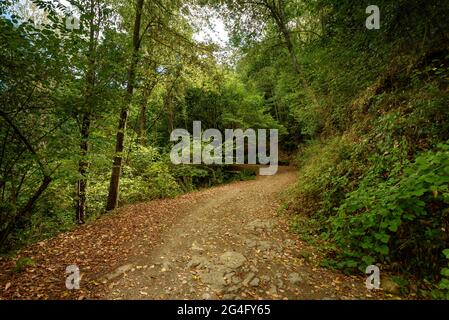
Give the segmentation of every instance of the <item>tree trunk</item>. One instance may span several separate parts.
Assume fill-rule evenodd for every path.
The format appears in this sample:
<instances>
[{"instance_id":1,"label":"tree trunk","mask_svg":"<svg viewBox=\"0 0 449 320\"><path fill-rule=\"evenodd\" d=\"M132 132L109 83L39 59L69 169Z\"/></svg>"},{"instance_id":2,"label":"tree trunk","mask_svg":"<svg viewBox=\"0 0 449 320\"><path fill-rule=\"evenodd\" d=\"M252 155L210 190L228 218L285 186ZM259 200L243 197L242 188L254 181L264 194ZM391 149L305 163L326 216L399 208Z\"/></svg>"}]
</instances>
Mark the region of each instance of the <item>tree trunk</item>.
<instances>
[{"instance_id":1,"label":"tree trunk","mask_svg":"<svg viewBox=\"0 0 449 320\"><path fill-rule=\"evenodd\" d=\"M285 40L288 51L295 71L301 79L303 86L306 91L307 94L312 101L313 103L318 104L318 101L315 94L310 85L304 76L303 76L301 68L297 59L297 58L291 38L290 33L286 27L285 24L281 23L279 27L280 28Z\"/></svg>"},{"instance_id":2,"label":"tree trunk","mask_svg":"<svg viewBox=\"0 0 449 320\"><path fill-rule=\"evenodd\" d=\"M312 101L315 105L318 105L318 101L315 94L310 85L304 76L303 76L301 68L296 55L294 47L289 30L288 29L284 10L285 10L283 1L280 1L277 6L274 2L265 1L265 6L269 9L270 13L283 37L294 69L296 73L301 79L302 83L307 95Z\"/></svg>"},{"instance_id":3,"label":"tree trunk","mask_svg":"<svg viewBox=\"0 0 449 320\"><path fill-rule=\"evenodd\" d=\"M141 146L146 146L146 140L147 142L146 135L147 115L147 98L141 105L138 123L138 136L139 142Z\"/></svg>"},{"instance_id":4,"label":"tree trunk","mask_svg":"<svg viewBox=\"0 0 449 320\"><path fill-rule=\"evenodd\" d=\"M291 38L290 33L285 25L281 22L279 23L279 27L281 30L282 35L283 33L284 40L286 43L287 49L289 53L292 64L297 74L301 74L301 69L298 62L294 48Z\"/></svg>"},{"instance_id":5,"label":"tree trunk","mask_svg":"<svg viewBox=\"0 0 449 320\"><path fill-rule=\"evenodd\" d=\"M175 89L177 82L181 75L181 69L178 69L167 93L164 99L164 107L167 113L168 129L169 136L174 129L175 121L174 116L175 118L175 116L173 108L173 91L177 89Z\"/></svg>"},{"instance_id":6,"label":"tree trunk","mask_svg":"<svg viewBox=\"0 0 449 320\"><path fill-rule=\"evenodd\" d=\"M76 217L78 223L82 225L85 221L86 212L88 177L87 179L89 163L86 158L88 154L91 119L92 98L96 80L95 78L96 50L96 40L94 24L95 12L95 0L90 0L90 15L91 15L89 23L90 30L89 39L88 64L86 75L85 107L82 114L80 133L80 158L78 166L78 172L80 177L77 184L77 194Z\"/></svg>"},{"instance_id":7,"label":"tree trunk","mask_svg":"<svg viewBox=\"0 0 449 320\"><path fill-rule=\"evenodd\" d=\"M21 131L13 122L8 116L7 114L0 109L0 115L10 126L15 134L19 139L23 143L34 158L38 165L43 176L43 179L40 186L30 198L22 209L17 212L13 221L9 223L4 230L0 232L0 247L1 247L9 234L17 225L26 225L31 220L32 212L33 207L34 209L35 204L51 183L52 179L49 171L43 161L39 157L35 150L27 138L23 135Z\"/></svg>"},{"instance_id":8,"label":"tree trunk","mask_svg":"<svg viewBox=\"0 0 449 320\"><path fill-rule=\"evenodd\" d=\"M90 123L90 119L89 115L84 115L82 122L81 135L80 150L80 154L81 158L79 162L79 167L78 169L80 177L78 181L77 196L78 196L77 207L77 212L76 217L79 224L83 224L85 222L86 210L86 206L87 198L86 200L87 188L87 179L89 163L86 159L88 152L88 144Z\"/></svg>"},{"instance_id":9,"label":"tree trunk","mask_svg":"<svg viewBox=\"0 0 449 320\"><path fill-rule=\"evenodd\" d=\"M134 26L133 41L133 53L128 72L127 86L127 90L124 105L121 110L116 141L116 147L111 176L108 198L106 206L107 211L113 210L118 206L119 189L119 185L121 172L126 128L130 104L134 89L134 84L138 59L138 55L140 47L140 34L142 15L144 0L136 0L136 14Z\"/></svg>"},{"instance_id":10,"label":"tree trunk","mask_svg":"<svg viewBox=\"0 0 449 320\"><path fill-rule=\"evenodd\" d=\"M157 83L157 81L153 81L155 82L152 82L144 93L144 100L141 105L139 114L137 130L138 138L140 145L145 146L146 146L147 140L147 107L148 101Z\"/></svg>"},{"instance_id":11,"label":"tree trunk","mask_svg":"<svg viewBox=\"0 0 449 320\"><path fill-rule=\"evenodd\" d=\"M172 101L172 96L170 91L165 98L165 106L167 113L168 129L169 135L174 129L174 115Z\"/></svg>"}]
</instances>

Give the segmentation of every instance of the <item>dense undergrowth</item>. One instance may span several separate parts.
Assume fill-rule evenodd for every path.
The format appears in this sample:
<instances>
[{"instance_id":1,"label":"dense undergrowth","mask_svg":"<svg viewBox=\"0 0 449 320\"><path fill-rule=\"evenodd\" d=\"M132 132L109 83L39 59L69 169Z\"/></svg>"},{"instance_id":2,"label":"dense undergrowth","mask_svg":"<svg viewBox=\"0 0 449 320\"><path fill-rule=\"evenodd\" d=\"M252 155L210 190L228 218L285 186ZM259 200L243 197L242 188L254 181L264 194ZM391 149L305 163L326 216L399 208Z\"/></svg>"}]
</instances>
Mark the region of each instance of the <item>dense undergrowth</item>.
<instances>
[{"instance_id":1,"label":"dense undergrowth","mask_svg":"<svg viewBox=\"0 0 449 320\"><path fill-rule=\"evenodd\" d=\"M121 185L121 197L120 206L162 198L171 198L185 193L226 183L255 179L255 172L247 170L236 171L224 166L184 165L172 165L168 155L161 155L156 149L149 147L137 146L137 150L133 152L124 169ZM9 254L8 249L14 252L24 246L56 235L74 228L78 225L73 218L73 200L70 196L72 187L63 181L57 182L50 188L37 207L29 226L23 229L19 229L10 236L8 244L4 249ZM103 172L97 167L95 171L95 179L91 183L87 196L89 200L89 214L88 221L92 222L105 212L104 199L107 195L109 173L106 166Z\"/></svg>"},{"instance_id":2,"label":"dense undergrowth","mask_svg":"<svg viewBox=\"0 0 449 320\"><path fill-rule=\"evenodd\" d=\"M378 264L382 270L397 274L403 293L408 293L418 283L418 296L449 299L448 261L449 233L449 54L446 38L437 36L426 39L418 46L405 47L405 39L415 36L426 28L436 27L430 22L423 23L420 12L411 10L409 17L415 23L406 36L398 23L394 32L389 33L387 20L384 25L385 31L372 38L362 32L352 34L352 41L342 34L332 37L327 47L320 43L312 44L303 55L304 61L323 60L325 56L331 63L324 63L311 74L311 82L319 96L320 106L301 106L298 112L302 115L305 141L297 157L300 170L297 184L291 191L290 212L294 212L293 227L304 239L316 242L317 236L327 257L323 264L350 272L364 272L367 265ZM362 45L365 40L371 44L371 54L354 54L350 47ZM393 40L387 41L392 35L397 37ZM374 58L377 64L369 64ZM432 10L430 3L426 10Z\"/></svg>"}]
</instances>

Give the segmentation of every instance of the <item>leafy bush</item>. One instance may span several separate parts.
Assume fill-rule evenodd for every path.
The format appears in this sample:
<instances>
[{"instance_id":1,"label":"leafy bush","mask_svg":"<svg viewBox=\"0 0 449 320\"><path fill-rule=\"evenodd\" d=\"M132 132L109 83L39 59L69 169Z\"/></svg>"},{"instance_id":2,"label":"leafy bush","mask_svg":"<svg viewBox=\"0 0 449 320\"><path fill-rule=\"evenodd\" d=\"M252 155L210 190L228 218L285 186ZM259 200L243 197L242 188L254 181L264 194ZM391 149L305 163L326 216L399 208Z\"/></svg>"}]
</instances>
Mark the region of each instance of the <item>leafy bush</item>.
<instances>
[{"instance_id":1,"label":"leafy bush","mask_svg":"<svg viewBox=\"0 0 449 320\"><path fill-rule=\"evenodd\" d=\"M298 163L301 169L299 173L298 181L295 187L295 197L292 202L293 207L301 208L301 213L316 218L323 219L334 213L333 208L339 206L345 197L346 192L352 191L355 185L355 181L365 166L360 156L363 151L363 146L356 143L358 139L350 133L340 137L335 137L324 143L319 141L315 141L308 144L301 153Z\"/></svg>"},{"instance_id":2,"label":"leafy bush","mask_svg":"<svg viewBox=\"0 0 449 320\"><path fill-rule=\"evenodd\" d=\"M125 168L123 177L121 183L121 201L124 203L131 203L165 197L172 197L178 195L181 190L172 172L167 158L161 156L155 148L150 147L136 146L136 150L131 154L128 167Z\"/></svg>"},{"instance_id":3,"label":"leafy bush","mask_svg":"<svg viewBox=\"0 0 449 320\"><path fill-rule=\"evenodd\" d=\"M438 290L434 290L433 293L434 298L439 298L449 300L449 249L445 249L444 251L443 249L443 254L445 257L448 263L447 263L446 267L442 268L440 273L442 276L442 278L438 285Z\"/></svg>"},{"instance_id":4,"label":"leafy bush","mask_svg":"<svg viewBox=\"0 0 449 320\"><path fill-rule=\"evenodd\" d=\"M449 236L447 228L449 215L448 205L449 201L449 144L441 144L437 151L429 151L417 156L414 162L406 165L401 173L402 169L399 163L391 170L389 177L373 185L371 175L367 174L365 179L356 190L348 194L347 198L337 210L337 215L330 218L331 228L330 233L341 249L340 255L341 261L337 266L350 268L359 267L364 270L367 265L380 262L394 262L399 263L403 271L409 271L417 275L430 276L437 274L441 268L442 262L440 255L441 251L448 246Z\"/></svg>"},{"instance_id":5,"label":"leafy bush","mask_svg":"<svg viewBox=\"0 0 449 320\"><path fill-rule=\"evenodd\" d=\"M215 171L211 168L205 166L199 165L178 165L170 167L176 180L184 192L192 191L199 187L205 187L216 184L221 182L221 177L220 175L221 171L218 171L218 176L215 175Z\"/></svg>"}]
</instances>

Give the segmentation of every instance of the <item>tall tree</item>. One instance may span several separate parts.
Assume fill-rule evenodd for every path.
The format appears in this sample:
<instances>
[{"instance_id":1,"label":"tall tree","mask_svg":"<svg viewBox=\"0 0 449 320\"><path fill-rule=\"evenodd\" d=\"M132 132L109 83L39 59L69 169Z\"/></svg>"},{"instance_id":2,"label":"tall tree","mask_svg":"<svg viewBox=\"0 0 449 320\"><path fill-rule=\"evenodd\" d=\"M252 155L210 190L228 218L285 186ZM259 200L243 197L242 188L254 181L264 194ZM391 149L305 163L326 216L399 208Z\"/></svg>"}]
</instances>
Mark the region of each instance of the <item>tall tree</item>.
<instances>
[{"instance_id":1,"label":"tall tree","mask_svg":"<svg viewBox=\"0 0 449 320\"><path fill-rule=\"evenodd\" d=\"M135 17L132 40L133 46L132 55L128 71L126 92L124 104L121 109L116 141L115 155L113 160L113 164L107 202L106 206L106 210L112 210L116 208L118 204L119 190L119 185L122 166L125 137L129 111L129 105L131 102L135 86L136 72L138 62L139 52L141 45L142 36L141 35L142 14L143 12L144 0L136 0L135 7Z\"/></svg>"},{"instance_id":2,"label":"tall tree","mask_svg":"<svg viewBox=\"0 0 449 320\"><path fill-rule=\"evenodd\" d=\"M294 42L292 36L292 26L294 24L294 19L298 20L300 18L295 14L289 14L294 9L297 2L292 0L250 0L246 1L232 0L210 0L212 4L219 5L222 11L226 8L223 5L227 6L229 22L234 25L234 30L238 33L247 33L250 38L260 38L262 30L271 22L275 25L281 39L281 43L285 46L289 55L292 65L294 71L300 79L304 90L312 103L318 104L317 98L306 77L305 73L302 69L297 57L297 53L295 49L297 46ZM301 29L300 25L294 27ZM301 32L306 30L297 30Z\"/></svg>"},{"instance_id":3,"label":"tall tree","mask_svg":"<svg viewBox=\"0 0 449 320\"><path fill-rule=\"evenodd\" d=\"M87 160L91 122L91 108L93 93L96 82L96 50L98 38L98 32L99 28L95 26L96 9L97 1L93 0L89 0L89 28L89 34L87 58L87 63L85 93L85 104L80 119L80 158L78 168L79 177L77 191L77 210L76 215L78 223L84 223L86 212L87 177L89 164Z\"/></svg>"}]
</instances>

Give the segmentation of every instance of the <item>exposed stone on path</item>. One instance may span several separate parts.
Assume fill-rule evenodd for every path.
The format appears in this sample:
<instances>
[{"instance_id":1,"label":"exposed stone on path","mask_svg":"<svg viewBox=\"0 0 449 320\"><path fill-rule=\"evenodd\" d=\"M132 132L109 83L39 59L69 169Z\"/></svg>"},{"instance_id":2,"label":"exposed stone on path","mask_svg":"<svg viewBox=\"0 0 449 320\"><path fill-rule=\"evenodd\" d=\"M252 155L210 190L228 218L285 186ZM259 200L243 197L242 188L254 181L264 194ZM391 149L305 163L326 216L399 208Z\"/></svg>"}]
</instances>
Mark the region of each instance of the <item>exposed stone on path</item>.
<instances>
[{"instance_id":1,"label":"exposed stone on path","mask_svg":"<svg viewBox=\"0 0 449 320\"><path fill-rule=\"evenodd\" d=\"M289 282L293 285L295 285L299 284L304 281L302 277L297 273L290 273L288 277Z\"/></svg>"},{"instance_id":2,"label":"exposed stone on path","mask_svg":"<svg viewBox=\"0 0 449 320\"><path fill-rule=\"evenodd\" d=\"M201 247L195 242L194 241L191 247L192 250L194 251L203 252L204 250L205 249Z\"/></svg>"},{"instance_id":3,"label":"exposed stone on path","mask_svg":"<svg viewBox=\"0 0 449 320\"><path fill-rule=\"evenodd\" d=\"M255 277L256 278L253 278L249 284L250 286L255 287L259 286L260 281L259 278Z\"/></svg>"},{"instance_id":4,"label":"exposed stone on path","mask_svg":"<svg viewBox=\"0 0 449 320\"><path fill-rule=\"evenodd\" d=\"M259 220L253 220L255 221L251 221L246 227L248 229L254 231L271 231L273 228L275 224L275 223L271 221Z\"/></svg>"},{"instance_id":5,"label":"exposed stone on path","mask_svg":"<svg viewBox=\"0 0 449 320\"><path fill-rule=\"evenodd\" d=\"M285 185L286 179L278 175L267 179L274 179L274 184L279 183L276 187L271 181L268 195L261 192L262 181L248 182L209 190L198 204L189 204L182 213L182 218L166 232L165 243L161 243L143 263L148 265L148 269L138 268L119 280L109 296L115 299L202 299L206 300L219 299L231 300L250 299L329 299L375 295L376 293L366 291L364 279L360 280L319 268L314 264L318 253L297 239L295 235L289 233L289 225L285 219L274 211L276 207L273 202L281 185ZM240 193L245 201L239 204L235 199ZM160 272L162 268L171 270L168 272ZM136 289L135 284L145 284ZM169 261L168 269L164 261Z\"/></svg>"},{"instance_id":6,"label":"exposed stone on path","mask_svg":"<svg viewBox=\"0 0 449 320\"><path fill-rule=\"evenodd\" d=\"M209 293L205 293L202 295L202 299L205 300L216 300L219 298L214 294Z\"/></svg>"},{"instance_id":7,"label":"exposed stone on path","mask_svg":"<svg viewBox=\"0 0 449 320\"><path fill-rule=\"evenodd\" d=\"M227 294L223 295L223 300L236 300L236 295L234 294Z\"/></svg>"},{"instance_id":8,"label":"exposed stone on path","mask_svg":"<svg viewBox=\"0 0 449 320\"><path fill-rule=\"evenodd\" d=\"M242 266L246 261L246 259L241 253L232 251L227 251L229 252L226 252L220 256L220 262L226 267L232 269L236 269Z\"/></svg>"},{"instance_id":9,"label":"exposed stone on path","mask_svg":"<svg viewBox=\"0 0 449 320\"><path fill-rule=\"evenodd\" d=\"M112 272L108 274L103 277L102 282L105 281L109 281L119 277L120 276L127 272L132 270L133 269L133 265L131 264L127 264L117 268L117 269Z\"/></svg>"},{"instance_id":10,"label":"exposed stone on path","mask_svg":"<svg viewBox=\"0 0 449 320\"><path fill-rule=\"evenodd\" d=\"M256 275L252 272L250 272L245 278L243 282L241 283L245 286L248 286L250 282L255 276Z\"/></svg>"},{"instance_id":11,"label":"exposed stone on path","mask_svg":"<svg viewBox=\"0 0 449 320\"><path fill-rule=\"evenodd\" d=\"M164 261L162 264L161 272L166 272L171 270L171 263L167 261Z\"/></svg>"},{"instance_id":12,"label":"exposed stone on path","mask_svg":"<svg viewBox=\"0 0 449 320\"><path fill-rule=\"evenodd\" d=\"M273 246L273 244L271 242L267 241L261 241L250 239L249 239L245 241L245 243L248 247L258 249L256 250L265 251L270 250Z\"/></svg>"},{"instance_id":13,"label":"exposed stone on path","mask_svg":"<svg viewBox=\"0 0 449 320\"><path fill-rule=\"evenodd\" d=\"M200 274L201 280L206 284L208 284L211 289L218 292L222 291L226 285L227 284L225 280L224 275L225 271L221 269L215 269L217 270L212 270L208 272L204 272Z\"/></svg>"},{"instance_id":14,"label":"exposed stone on path","mask_svg":"<svg viewBox=\"0 0 449 320\"><path fill-rule=\"evenodd\" d=\"M267 291L267 294L272 295L276 295L277 293L277 287L275 285L271 285L269 291Z\"/></svg>"},{"instance_id":15,"label":"exposed stone on path","mask_svg":"<svg viewBox=\"0 0 449 320\"><path fill-rule=\"evenodd\" d=\"M278 279L277 284L278 288L283 288L284 287L284 283L282 279Z\"/></svg>"},{"instance_id":16,"label":"exposed stone on path","mask_svg":"<svg viewBox=\"0 0 449 320\"><path fill-rule=\"evenodd\" d=\"M236 285L231 286L226 289L226 291L231 293L239 291L242 287L242 285L238 284L234 284Z\"/></svg>"},{"instance_id":17,"label":"exposed stone on path","mask_svg":"<svg viewBox=\"0 0 449 320\"><path fill-rule=\"evenodd\" d=\"M206 257L195 255L194 257L193 255L187 266L189 267L187 268L205 267L207 267L210 263L208 259Z\"/></svg>"}]
</instances>

